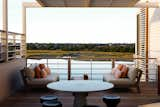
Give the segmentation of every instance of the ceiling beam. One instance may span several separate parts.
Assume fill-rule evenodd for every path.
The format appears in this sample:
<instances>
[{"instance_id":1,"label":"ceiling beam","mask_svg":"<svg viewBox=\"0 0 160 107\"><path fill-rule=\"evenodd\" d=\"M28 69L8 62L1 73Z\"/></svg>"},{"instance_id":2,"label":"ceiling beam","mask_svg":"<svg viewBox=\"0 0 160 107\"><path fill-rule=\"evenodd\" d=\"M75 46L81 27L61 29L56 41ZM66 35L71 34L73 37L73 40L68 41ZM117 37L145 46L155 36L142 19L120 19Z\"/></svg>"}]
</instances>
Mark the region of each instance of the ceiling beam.
<instances>
[{"instance_id":1,"label":"ceiling beam","mask_svg":"<svg viewBox=\"0 0 160 107\"><path fill-rule=\"evenodd\" d=\"M84 0L84 7L90 7L91 3L91 0Z\"/></svg>"},{"instance_id":2,"label":"ceiling beam","mask_svg":"<svg viewBox=\"0 0 160 107\"><path fill-rule=\"evenodd\" d=\"M112 5L113 0L110 0L110 8Z\"/></svg>"},{"instance_id":3,"label":"ceiling beam","mask_svg":"<svg viewBox=\"0 0 160 107\"><path fill-rule=\"evenodd\" d=\"M65 7L68 7L67 0L64 0L64 3Z\"/></svg>"},{"instance_id":4,"label":"ceiling beam","mask_svg":"<svg viewBox=\"0 0 160 107\"><path fill-rule=\"evenodd\" d=\"M141 0L132 0L128 5L128 7L134 7L137 2Z\"/></svg>"},{"instance_id":5,"label":"ceiling beam","mask_svg":"<svg viewBox=\"0 0 160 107\"><path fill-rule=\"evenodd\" d=\"M63 7L71 7L69 6L73 7L71 6L80 7L78 6L83 7L90 7L98 5L98 7L104 6L107 7L134 7L136 3L140 1L141 0L121 0L123 1L119 0L36 0L38 4L39 3L42 7L47 7L47 6L51 7L55 7L57 3L57 7L59 5ZM105 3L107 4L103 4L103 2Z\"/></svg>"}]
</instances>

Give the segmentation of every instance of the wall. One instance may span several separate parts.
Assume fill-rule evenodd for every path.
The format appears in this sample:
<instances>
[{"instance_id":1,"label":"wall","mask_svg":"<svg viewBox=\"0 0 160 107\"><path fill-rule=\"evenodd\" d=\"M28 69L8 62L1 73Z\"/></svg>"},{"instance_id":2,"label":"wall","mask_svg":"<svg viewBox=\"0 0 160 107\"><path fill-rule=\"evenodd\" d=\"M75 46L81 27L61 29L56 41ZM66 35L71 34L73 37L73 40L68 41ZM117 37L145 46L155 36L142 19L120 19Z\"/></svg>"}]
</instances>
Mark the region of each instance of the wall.
<instances>
[{"instance_id":1,"label":"wall","mask_svg":"<svg viewBox=\"0 0 160 107\"><path fill-rule=\"evenodd\" d=\"M5 63L0 63L0 102L2 101L10 95L14 93L16 91L22 88L23 84L23 82L19 71L25 67L26 63L24 62L27 62L23 59L19 59Z\"/></svg>"},{"instance_id":2,"label":"wall","mask_svg":"<svg viewBox=\"0 0 160 107\"><path fill-rule=\"evenodd\" d=\"M160 8L150 8L149 13L149 17L150 15L149 20L149 53L150 57L159 58L160 58Z\"/></svg>"}]
</instances>

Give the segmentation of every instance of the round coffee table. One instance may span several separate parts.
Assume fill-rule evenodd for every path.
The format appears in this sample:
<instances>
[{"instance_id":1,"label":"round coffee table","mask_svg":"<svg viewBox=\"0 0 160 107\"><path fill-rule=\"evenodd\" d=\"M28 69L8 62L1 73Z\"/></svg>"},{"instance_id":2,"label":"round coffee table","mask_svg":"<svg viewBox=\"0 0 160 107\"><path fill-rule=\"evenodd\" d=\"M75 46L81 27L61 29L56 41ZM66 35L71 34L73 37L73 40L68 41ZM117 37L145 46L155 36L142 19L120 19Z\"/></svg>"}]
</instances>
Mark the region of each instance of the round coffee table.
<instances>
[{"instance_id":1,"label":"round coffee table","mask_svg":"<svg viewBox=\"0 0 160 107\"><path fill-rule=\"evenodd\" d=\"M67 81L62 81L50 83L47 86L48 88L54 90L68 92L72 92L75 98L74 99L74 107L82 107L86 105L87 105L87 101L86 98L89 92L103 91L109 89L113 88L114 85L111 83L101 81L93 80L66 80Z\"/></svg>"}]
</instances>

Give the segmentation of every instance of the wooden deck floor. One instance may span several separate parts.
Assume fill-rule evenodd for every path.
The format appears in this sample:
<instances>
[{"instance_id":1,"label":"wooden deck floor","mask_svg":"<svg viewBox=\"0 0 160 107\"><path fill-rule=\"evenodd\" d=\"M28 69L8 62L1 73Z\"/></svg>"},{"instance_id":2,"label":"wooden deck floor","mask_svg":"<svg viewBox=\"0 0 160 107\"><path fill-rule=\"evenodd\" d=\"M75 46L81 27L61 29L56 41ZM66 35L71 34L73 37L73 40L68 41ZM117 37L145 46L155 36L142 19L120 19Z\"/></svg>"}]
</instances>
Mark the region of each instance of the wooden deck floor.
<instances>
[{"instance_id":1,"label":"wooden deck floor","mask_svg":"<svg viewBox=\"0 0 160 107\"><path fill-rule=\"evenodd\" d=\"M160 95L159 97L156 93L157 91L155 85L151 84L147 84L149 85L143 83L141 86L141 93L137 93L136 89L134 88L122 90L118 89L112 89L107 91L90 93L87 98L88 104L97 105L98 105L101 107L106 107L103 102L102 100L102 96L107 95L117 95L121 97L121 101L118 106L119 107L136 107L141 104L145 104L155 102L160 102ZM0 104L0 107L41 107L41 105L39 102L39 97L43 95L53 94L59 96L59 100L63 103L63 107L72 107L73 102L73 98L72 93L60 92L55 92L48 90L42 90L36 89L38 90L30 90L26 92L26 91L17 92L16 94L11 96L6 100Z\"/></svg>"}]
</instances>

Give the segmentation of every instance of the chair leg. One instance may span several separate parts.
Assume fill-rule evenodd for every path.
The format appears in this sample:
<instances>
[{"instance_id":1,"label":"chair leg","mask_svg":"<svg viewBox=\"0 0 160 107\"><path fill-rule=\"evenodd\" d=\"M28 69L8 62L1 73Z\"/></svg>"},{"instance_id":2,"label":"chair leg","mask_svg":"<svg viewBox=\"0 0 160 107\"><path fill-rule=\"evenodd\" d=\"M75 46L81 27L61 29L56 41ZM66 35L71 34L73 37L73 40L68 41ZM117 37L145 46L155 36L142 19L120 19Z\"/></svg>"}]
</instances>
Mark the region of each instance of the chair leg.
<instances>
[{"instance_id":1,"label":"chair leg","mask_svg":"<svg viewBox=\"0 0 160 107\"><path fill-rule=\"evenodd\" d=\"M140 87L141 86L137 85L137 92L140 93L141 93Z\"/></svg>"}]
</instances>

